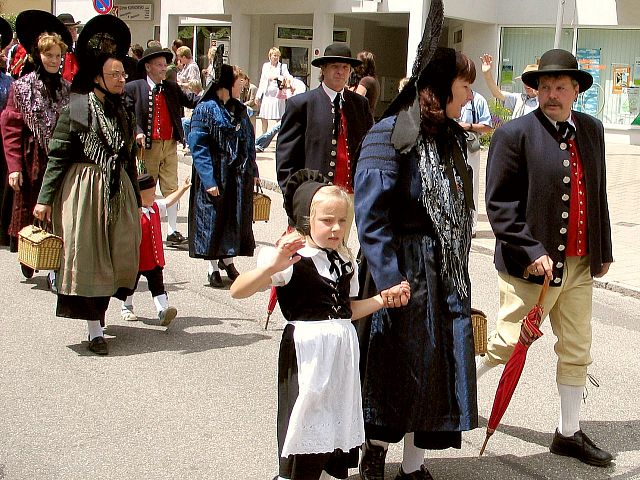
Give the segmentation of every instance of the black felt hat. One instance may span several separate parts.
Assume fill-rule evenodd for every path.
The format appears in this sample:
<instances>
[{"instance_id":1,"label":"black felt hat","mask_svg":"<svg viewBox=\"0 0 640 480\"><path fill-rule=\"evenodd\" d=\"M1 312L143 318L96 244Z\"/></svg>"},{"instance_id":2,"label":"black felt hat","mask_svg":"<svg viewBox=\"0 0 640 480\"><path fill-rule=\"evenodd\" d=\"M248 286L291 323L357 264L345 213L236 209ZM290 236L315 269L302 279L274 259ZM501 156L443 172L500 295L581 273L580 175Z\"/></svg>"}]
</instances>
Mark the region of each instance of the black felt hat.
<instances>
[{"instance_id":1,"label":"black felt hat","mask_svg":"<svg viewBox=\"0 0 640 480\"><path fill-rule=\"evenodd\" d=\"M553 49L544 53L540 59L537 70L523 73L522 80L524 84L534 89L538 89L539 78L544 75L568 75L577 81L579 85L579 92L583 92L589 89L593 83L593 78L589 72L579 69L576 57L566 50L560 49Z\"/></svg>"},{"instance_id":2,"label":"black felt hat","mask_svg":"<svg viewBox=\"0 0 640 480\"><path fill-rule=\"evenodd\" d=\"M315 59L311 62L313 66L320 67L328 63L346 63L354 67L361 65L362 61L356 58L353 58L349 46L344 43L339 42L328 45L325 49L324 55Z\"/></svg>"},{"instance_id":3,"label":"black felt hat","mask_svg":"<svg viewBox=\"0 0 640 480\"><path fill-rule=\"evenodd\" d=\"M66 13L62 13L57 16L57 17L64 25L68 27L71 26L76 26L80 25L81 22L78 21L76 22L72 14Z\"/></svg>"},{"instance_id":4,"label":"black felt hat","mask_svg":"<svg viewBox=\"0 0 640 480\"><path fill-rule=\"evenodd\" d=\"M141 191L149 189L155 189L156 185L156 181L152 175L148 174L142 174L138 176L138 180L139 190Z\"/></svg>"},{"instance_id":5,"label":"black felt hat","mask_svg":"<svg viewBox=\"0 0 640 480\"><path fill-rule=\"evenodd\" d=\"M308 220L310 213L310 209L312 198L319 189L330 184L328 179L317 170L301 169L289 178L285 187L284 196L284 202L285 210L288 216L290 226L294 227L299 231L305 234L309 234L309 224Z\"/></svg>"},{"instance_id":6,"label":"black felt hat","mask_svg":"<svg viewBox=\"0 0 640 480\"><path fill-rule=\"evenodd\" d=\"M0 17L0 49L4 49L11 41L13 37L13 32L10 24L4 18Z\"/></svg>"},{"instance_id":7,"label":"black felt hat","mask_svg":"<svg viewBox=\"0 0 640 480\"><path fill-rule=\"evenodd\" d=\"M69 48L73 43L69 30L60 20L50 13L42 10L25 10L16 16L16 32L19 41L28 52L33 54L37 48L37 42L40 35L44 33L56 33L60 35L63 41Z\"/></svg>"},{"instance_id":8,"label":"black felt hat","mask_svg":"<svg viewBox=\"0 0 640 480\"><path fill-rule=\"evenodd\" d=\"M163 48L159 46L151 46L144 50L143 55L138 62L138 67L144 69L144 65L148 62L154 58L162 56L166 57L167 63L171 63L173 60L173 54L170 49Z\"/></svg>"},{"instance_id":9,"label":"black felt hat","mask_svg":"<svg viewBox=\"0 0 640 480\"><path fill-rule=\"evenodd\" d=\"M131 34L129 28L124 21L112 15L98 15L89 20L80 33L76 45L76 53L79 69L72 82L72 91L79 93L86 93L93 90L95 77L101 74L104 64L108 58L112 57L122 61L127 54L131 41Z\"/></svg>"}]
</instances>

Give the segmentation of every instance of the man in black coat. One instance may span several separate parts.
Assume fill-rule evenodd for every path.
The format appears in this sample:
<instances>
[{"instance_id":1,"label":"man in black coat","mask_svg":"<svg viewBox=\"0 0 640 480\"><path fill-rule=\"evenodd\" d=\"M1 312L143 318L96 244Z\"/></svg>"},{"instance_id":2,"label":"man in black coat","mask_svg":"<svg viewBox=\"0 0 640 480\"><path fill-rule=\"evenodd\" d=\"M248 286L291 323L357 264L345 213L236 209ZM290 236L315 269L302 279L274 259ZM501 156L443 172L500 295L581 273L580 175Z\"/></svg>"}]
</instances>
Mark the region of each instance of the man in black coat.
<instances>
[{"instance_id":1,"label":"man in black coat","mask_svg":"<svg viewBox=\"0 0 640 480\"><path fill-rule=\"evenodd\" d=\"M579 69L575 57L567 51L555 49L547 52L541 57L539 69L522 74L523 83L539 92L539 108L533 112L510 122L495 131L489 149L486 184L487 214L496 237L495 262L499 277L500 305L495 332L490 336L486 360L478 365L478 377L499 363L506 363L519 338L521 321L537 300L545 276L551 283L543 303L544 313L549 315L552 328L557 338L555 349L558 358L556 380L560 396L561 416L550 449L552 453L572 457L591 465L604 467L610 464L613 456L595 445L580 429L579 414L588 366L591 362L591 313L593 277L605 276L613 259L606 186L604 131L601 121L571 109L579 94L591 87L593 80L590 74Z\"/></svg>"},{"instance_id":2,"label":"man in black coat","mask_svg":"<svg viewBox=\"0 0 640 480\"><path fill-rule=\"evenodd\" d=\"M170 50L155 46L146 49L138 64L141 79L126 83L125 91L130 100L134 104L137 124L137 141L144 150L144 162L146 169L159 183L161 192L165 197L178 189L178 173L177 142L183 142L184 138L181 120L183 107L194 108L199 99L197 95L184 93L175 82L166 81L167 64L174 58ZM168 228L167 243L174 245L185 243L186 239L177 229L177 204L167 208Z\"/></svg>"},{"instance_id":3,"label":"man in black coat","mask_svg":"<svg viewBox=\"0 0 640 480\"><path fill-rule=\"evenodd\" d=\"M353 193L353 181L359 146L373 122L367 99L345 88L353 67L360 65L361 61L352 57L349 47L343 43L333 43L326 48L323 56L313 60L311 64L322 69L322 81L319 87L288 99L276 148L276 163L278 183L283 191L290 176L301 169L305 168L321 171L331 182L344 187L349 193Z\"/></svg>"}]
</instances>

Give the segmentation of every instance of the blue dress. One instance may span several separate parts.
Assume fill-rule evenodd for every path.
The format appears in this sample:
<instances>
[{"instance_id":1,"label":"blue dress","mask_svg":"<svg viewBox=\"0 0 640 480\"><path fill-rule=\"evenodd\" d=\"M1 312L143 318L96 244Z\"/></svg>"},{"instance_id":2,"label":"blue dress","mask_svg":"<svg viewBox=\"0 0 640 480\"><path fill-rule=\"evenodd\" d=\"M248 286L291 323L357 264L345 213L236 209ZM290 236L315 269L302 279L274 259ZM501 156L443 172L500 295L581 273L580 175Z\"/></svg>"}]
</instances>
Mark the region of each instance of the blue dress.
<instances>
[{"instance_id":1,"label":"blue dress","mask_svg":"<svg viewBox=\"0 0 640 480\"><path fill-rule=\"evenodd\" d=\"M396 443L407 433L415 431L415 446L436 449L461 446L461 432L477 427L476 383L473 338L470 316L470 282L468 273L471 215L464 185L458 167L465 166L462 140L458 138L454 127L449 127L445 150L431 148L432 164L424 162L426 146L420 151L420 140L406 153L402 154L394 148L391 138L396 116L383 119L371 129L364 141L355 176L355 212L361 248L378 291L391 287L406 279L411 283L411 300L405 308L383 309L373 314L363 349L363 403L366 438Z\"/></svg>"},{"instance_id":2,"label":"blue dress","mask_svg":"<svg viewBox=\"0 0 640 480\"><path fill-rule=\"evenodd\" d=\"M190 194L189 229L189 255L196 258L215 259L238 256L252 256L255 246L252 228L254 177L259 176L255 157L254 134L244 105L235 99L228 100L226 108L217 98L200 102L194 110L191 120L191 131L188 139L193 159L192 187ZM220 195L214 198L206 191L216 185L219 189Z\"/></svg>"}]
</instances>

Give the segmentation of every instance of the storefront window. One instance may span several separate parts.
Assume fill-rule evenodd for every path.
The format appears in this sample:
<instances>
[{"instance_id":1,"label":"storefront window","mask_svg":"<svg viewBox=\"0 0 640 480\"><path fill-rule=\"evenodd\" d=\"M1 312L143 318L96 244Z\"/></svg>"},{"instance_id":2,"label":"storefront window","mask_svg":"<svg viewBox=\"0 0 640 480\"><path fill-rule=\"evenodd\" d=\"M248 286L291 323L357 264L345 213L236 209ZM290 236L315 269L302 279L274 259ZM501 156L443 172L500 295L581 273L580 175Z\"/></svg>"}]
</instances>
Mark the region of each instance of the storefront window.
<instances>
[{"instance_id":1,"label":"storefront window","mask_svg":"<svg viewBox=\"0 0 640 480\"><path fill-rule=\"evenodd\" d=\"M577 109L598 117L607 124L629 125L634 123L640 112L639 102L640 86L640 30L624 29L611 29L579 28L577 39L577 56L583 69L587 69L594 77L594 86L581 97Z\"/></svg>"},{"instance_id":2,"label":"storefront window","mask_svg":"<svg viewBox=\"0 0 640 480\"><path fill-rule=\"evenodd\" d=\"M544 52L554 48L555 29L548 27L502 27L501 52L498 68L500 88L505 91L523 92L523 83L515 80L522 72L526 65L537 63ZM573 43L573 30L564 28L561 35L560 48L571 51Z\"/></svg>"}]
</instances>

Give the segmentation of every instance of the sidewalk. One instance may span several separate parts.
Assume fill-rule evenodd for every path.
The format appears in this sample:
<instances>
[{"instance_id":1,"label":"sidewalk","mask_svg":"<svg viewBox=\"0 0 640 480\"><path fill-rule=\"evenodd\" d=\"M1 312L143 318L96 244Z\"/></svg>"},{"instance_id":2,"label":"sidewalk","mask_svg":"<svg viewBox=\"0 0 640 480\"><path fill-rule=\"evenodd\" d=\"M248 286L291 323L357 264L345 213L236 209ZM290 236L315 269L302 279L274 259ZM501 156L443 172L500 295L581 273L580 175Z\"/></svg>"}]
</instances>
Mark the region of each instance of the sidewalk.
<instances>
[{"instance_id":1,"label":"sidewalk","mask_svg":"<svg viewBox=\"0 0 640 480\"><path fill-rule=\"evenodd\" d=\"M640 146L613 144L608 144L606 148L607 166L608 198L612 229L614 262L606 276L601 279L596 279L596 285L601 288L607 288L631 296L640 298L640 219ZM487 219L484 201L484 181L481 181L477 236L472 243L472 249L492 255L494 250L495 239ZM257 162L265 188L277 190L275 167L275 141L263 152L257 154ZM484 180L487 154L486 148L482 153L480 178Z\"/></svg>"}]
</instances>

